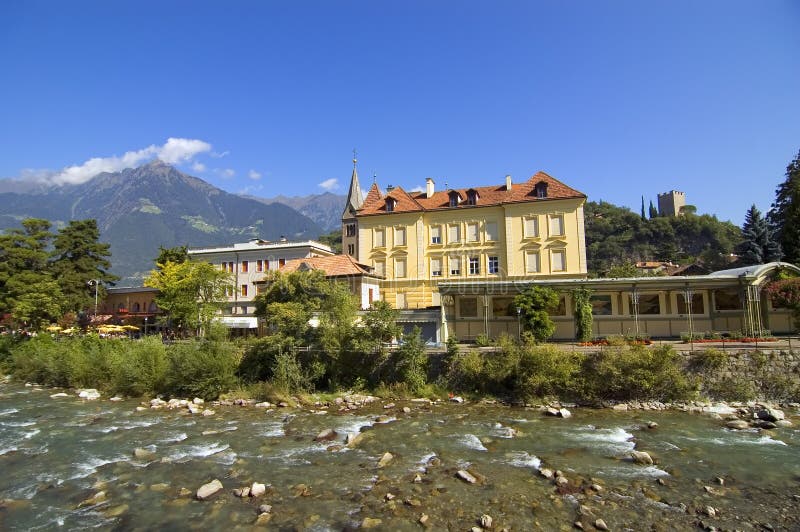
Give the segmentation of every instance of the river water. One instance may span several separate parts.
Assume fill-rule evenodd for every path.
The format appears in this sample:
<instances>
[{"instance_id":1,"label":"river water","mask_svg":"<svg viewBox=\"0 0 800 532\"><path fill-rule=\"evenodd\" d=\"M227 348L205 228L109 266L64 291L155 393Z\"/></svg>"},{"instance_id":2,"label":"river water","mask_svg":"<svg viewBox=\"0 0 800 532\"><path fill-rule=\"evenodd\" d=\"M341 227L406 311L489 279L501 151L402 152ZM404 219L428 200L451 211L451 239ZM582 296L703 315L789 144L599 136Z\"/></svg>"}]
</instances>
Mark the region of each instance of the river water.
<instances>
[{"instance_id":1,"label":"river water","mask_svg":"<svg viewBox=\"0 0 800 532\"><path fill-rule=\"evenodd\" d=\"M185 410L137 410L138 401L84 401L67 389L68 397L50 398L57 390L7 383L0 385L0 530L74 530L92 528L115 530L252 529L261 504L273 506L267 528L278 530L345 530L367 524L382 530L420 530L419 517L427 515L425 526L432 530L471 530L484 514L491 516L495 530L571 530L578 520L590 531L599 518L612 530L680 530L706 526L753 531L767 525L777 530L800 530L800 434L797 411L785 410L796 425L771 431L731 431L713 415L670 412L575 409L568 419L545 417L539 410L488 405L400 403L386 410L379 402L352 412L283 408L268 411L251 407L213 406L214 416L191 415ZM198 486L219 478L225 489L206 502L193 498ZM267 484L267 494L257 499L236 497L231 491L255 482ZM648 451L657 461L649 467L626 460L632 449ZM541 467L561 471L570 483L560 488L540 474ZM313 438L327 427L338 431L337 442L315 442ZM348 433L363 433L361 441L352 449L339 444ZM457 478L458 470L469 470L479 481L472 485ZM376 465L386 451L394 458L381 469ZM135 448L148 449L153 455L135 459ZM647 429L648 421L657 421L658 428Z\"/></svg>"}]
</instances>

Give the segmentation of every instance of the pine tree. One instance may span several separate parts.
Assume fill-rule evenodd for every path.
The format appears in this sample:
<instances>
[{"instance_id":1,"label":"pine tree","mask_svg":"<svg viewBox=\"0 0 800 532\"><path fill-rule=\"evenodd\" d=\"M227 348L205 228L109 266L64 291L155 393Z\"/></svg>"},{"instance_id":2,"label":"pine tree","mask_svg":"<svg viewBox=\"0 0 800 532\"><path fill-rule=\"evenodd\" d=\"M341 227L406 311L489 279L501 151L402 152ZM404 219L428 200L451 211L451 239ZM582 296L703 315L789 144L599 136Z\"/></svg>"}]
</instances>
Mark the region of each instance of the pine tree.
<instances>
[{"instance_id":1,"label":"pine tree","mask_svg":"<svg viewBox=\"0 0 800 532\"><path fill-rule=\"evenodd\" d=\"M739 256L739 264L744 265L762 264L781 260L781 247L775 239L771 228L756 206L752 205L746 214L742 230L743 241L737 246L736 251Z\"/></svg>"},{"instance_id":2,"label":"pine tree","mask_svg":"<svg viewBox=\"0 0 800 532\"><path fill-rule=\"evenodd\" d=\"M779 244L781 245L785 260L800 265L800 151L797 156L788 166L786 172L786 180L776 188L776 198L768 215L768 221L775 233Z\"/></svg>"},{"instance_id":3,"label":"pine tree","mask_svg":"<svg viewBox=\"0 0 800 532\"><path fill-rule=\"evenodd\" d=\"M646 218L645 204L644 200L644 196L642 196L641 199L641 213L640 215L642 220L644 221L648 218Z\"/></svg>"},{"instance_id":4,"label":"pine tree","mask_svg":"<svg viewBox=\"0 0 800 532\"><path fill-rule=\"evenodd\" d=\"M649 207L649 219L653 219L658 217L658 212L652 201L653 200L650 200Z\"/></svg>"}]
</instances>

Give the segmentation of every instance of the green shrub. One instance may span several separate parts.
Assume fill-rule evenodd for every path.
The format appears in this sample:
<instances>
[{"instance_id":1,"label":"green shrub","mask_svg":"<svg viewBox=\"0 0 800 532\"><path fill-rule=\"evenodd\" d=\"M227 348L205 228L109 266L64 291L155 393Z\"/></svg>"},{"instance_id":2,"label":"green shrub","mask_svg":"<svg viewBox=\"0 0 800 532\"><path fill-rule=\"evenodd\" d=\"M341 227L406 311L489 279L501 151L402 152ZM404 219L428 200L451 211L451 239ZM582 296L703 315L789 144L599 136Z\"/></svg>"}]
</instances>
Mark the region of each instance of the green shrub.
<instances>
[{"instance_id":1,"label":"green shrub","mask_svg":"<svg viewBox=\"0 0 800 532\"><path fill-rule=\"evenodd\" d=\"M483 374L484 357L476 350L470 349L470 350L458 352L450 357L444 379L445 385L451 390L457 392L468 392L472 393L484 391L487 384Z\"/></svg>"},{"instance_id":2,"label":"green shrub","mask_svg":"<svg viewBox=\"0 0 800 532\"><path fill-rule=\"evenodd\" d=\"M276 358L280 353L293 350L295 343L292 339L277 334L261 338L252 342L245 348L243 356L237 370L237 375L247 382L267 381L272 378Z\"/></svg>"},{"instance_id":3,"label":"green shrub","mask_svg":"<svg viewBox=\"0 0 800 532\"><path fill-rule=\"evenodd\" d=\"M705 394L711 398L726 401L747 401L756 399L758 394L755 385L749 380L740 376L734 376L730 377L724 377L718 380L709 382L704 386Z\"/></svg>"},{"instance_id":4,"label":"green shrub","mask_svg":"<svg viewBox=\"0 0 800 532\"><path fill-rule=\"evenodd\" d=\"M572 398L580 395L579 386L579 374L584 356L576 352L566 352L552 345L535 345L528 343L521 347L519 361L514 386L514 394L516 398L527 399L554 396L566 398Z\"/></svg>"},{"instance_id":5,"label":"green shrub","mask_svg":"<svg viewBox=\"0 0 800 532\"><path fill-rule=\"evenodd\" d=\"M311 384L308 380L299 362L294 354L290 352L284 352L275 356L272 371L272 383L275 388L279 390L284 390L289 393L305 392L313 390Z\"/></svg>"},{"instance_id":6,"label":"green shrub","mask_svg":"<svg viewBox=\"0 0 800 532\"><path fill-rule=\"evenodd\" d=\"M689 359L689 368L696 371L713 371L723 368L728 362L728 357L727 353L719 349L709 348L692 354Z\"/></svg>"},{"instance_id":7,"label":"green shrub","mask_svg":"<svg viewBox=\"0 0 800 532\"><path fill-rule=\"evenodd\" d=\"M239 361L237 352L232 344L224 342L195 341L181 342L171 345L167 352L168 366L165 378L164 392L172 396L191 398L198 397L208 400L213 400L234 387L237 382L235 374Z\"/></svg>"},{"instance_id":8,"label":"green shrub","mask_svg":"<svg viewBox=\"0 0 800 532\"><path fill-rule=\"evenodd\" d=\"M484 334L479 334L475 339L475 345L479 347L490 347L492 344L492 339L488 335Z\"/></svg>"},{"instance_id":9,"label":"green shrub","mask_svg":"<svg viewBox=\"0 0 800 532\"><path fill-rule=\"evenodd\" d=\"M427 356L424 343L421 337L421 330L416 326L411 333L403 335L403 342L396 352L396 363L398 378L398 382L406 384L413 393L418 393L425 387L427 379Z\"/></svg>"},{"instance_id":10,"label":"green shrub","mask_svg":"<svg viewBox=\"0 0 800 532\"><path fill-rule=\"evenodd\" d=\"M158 390L163 389L168 366L167 350L159 337L149 337L137 342L121 342L117 343L111 357L111 389L116 393L136 397L154 393Z\"/></svg>"},{"instance_id":11,"label":"green shrub","mask_svg":"<svg viewBox=\"0 0 800 532\"><path fill-rule=\"evenodd\" d=\"M627 346L603 351L587 357L583 369L583 376L585 380L584 397L591 400L637 400L652 399L665 401L687 399L695 393L696 385L681 370L679 357L670 346L661 346L650 348L643 346Z\"/></svg>"},{"instance_id":12,"label":"green shrub","mask_svg":"<svg viewBox=\"0 0 800 532\"><path fill-rule=\"evenodd\" d=\"M623 346L628 344L626 337L622 335L609 335L605 337L605 339L608 346Z\"/></svg>"}]
</instances>

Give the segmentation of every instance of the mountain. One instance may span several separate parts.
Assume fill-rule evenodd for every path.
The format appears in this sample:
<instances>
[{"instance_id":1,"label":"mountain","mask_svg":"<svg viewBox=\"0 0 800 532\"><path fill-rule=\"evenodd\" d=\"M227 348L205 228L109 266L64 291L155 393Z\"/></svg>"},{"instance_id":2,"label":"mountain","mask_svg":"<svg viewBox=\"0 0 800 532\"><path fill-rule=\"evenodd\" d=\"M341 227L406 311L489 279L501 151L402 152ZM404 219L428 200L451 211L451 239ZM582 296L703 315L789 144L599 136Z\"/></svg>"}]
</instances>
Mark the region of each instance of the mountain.
<instances>
[{"instance_id":1,"label":"mountain","mask_svg":"<svg viewBox=\"0 0 800 532\"><path fill-rule=\"evenodd\" d=\"M267 204L223 191L198 178L187 175L160 161L155 161L143 166L114 173L101 173L81 185L63 185L29 193L21 192L0 192L0 228L16 227L21 219L32 217L49 219L57 226L73 219L93 218L97 220L102 240L111 244L113 272L123 278L123 284L139 282L152 268L159 246L170 247L181 245L196 247L230 244L254 238L274 240L284 236L290 239L315 238L324 232L317 223L288 206L278 203Z\"/></svg>"},{"instance_id":2,"label":"mountain","mask_svg":"<svg viewBox=\"0 0 800 532\"><path fill-rule=\"evenodd\" d=\"M304 196L297 196L291 197L282 195L272 198L260 198L252 196L243 196L267 204L280 203L291 207L302 214L309 217L327 232L341 228L341 219L347 196L324 192L326 193Z\"/></svg>"}]
</instances>

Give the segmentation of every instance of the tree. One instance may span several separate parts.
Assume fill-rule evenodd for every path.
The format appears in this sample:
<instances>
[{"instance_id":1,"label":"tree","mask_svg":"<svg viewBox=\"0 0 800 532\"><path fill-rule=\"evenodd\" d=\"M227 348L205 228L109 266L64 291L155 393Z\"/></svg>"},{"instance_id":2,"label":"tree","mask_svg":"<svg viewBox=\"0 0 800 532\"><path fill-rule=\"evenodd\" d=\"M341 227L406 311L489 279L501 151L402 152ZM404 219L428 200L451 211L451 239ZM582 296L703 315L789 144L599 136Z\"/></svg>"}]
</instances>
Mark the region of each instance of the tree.
<instances>
[{"instance_id":1,"label":"tree","mask_svg":"<svg viewBox=\"0 0 800 532\"><path fill-rule=\"evenodd\" d=\"M50 230L51 224L48 220L30 218L22 221L22 228L9 229L4 235L0 236L0 310L11 314L12 318L17 324L37 328L57 320L64 312L65 300L60 288L48 266L49 250L53 236Z\"/></svg>"},{"instance_id":2,"label":"tree","mask_svg":"<svg viewBox=\"0 0 800 532\"><path fill-rule=\"evenodd\" d=\"M646 215L645 206L644 196L642 196L641 199L641 211L640 216L643 222L647 219Z\"/></svg>"},{"instance_id":3,"label":"tree","mask_svg":"<svg viewBox=\"0 0 800 532\"><path fill-rule=\"evenodd\" d=\"M105 296L104 284L112 283L120 278L108 272L111 267L110 259L110 244L99 242L99 232L95 219L72 221L58 232L53 242L53 252L51 265L52 271L65 298L66 310L76 312L87 309L94 304L95 288L89 281L98 281L98 294L100 298Z\"/></svg>"},{"instance_id":4,"label":"tree","mask_svg":"<svg viewBox=\"0 0 800 532\"><path fill-rule=\"evenodd\" d=\"M174 325L182 326L184 330L197 329L201 333L206 330L218 311L224 307L228 290L232 287L232 280L229 274L205 262L186 261L179 263L168 261L163 264L158 264L158 269L151 271L149 276L145 279L145 286L159 289L159 294L155 299L160 308L164 310L166 319Z\"/></svg>"},{"instance_id":5,"label":"tree","mask_svg":"<svg viewBox=\"0 0 800 532\"><path fill-rule=\"evenodd\" d=\"M642 276L641 272L636 268L636 264L632 262L624 262L619 264L616 264L610 268L606 276L609 278L626 278Z\"/></svg>"},{"instance_id":6,"label":"tree","mask_svg":"<svg viewBox=\"0 0 800 532\"><path fill-rule=\"evenodd\" d=\"M776 307L781 307L791 309L795 327L800 329L800 277L791 278L778 280L771 283L767 287L767 292Z\"/></svg>"},{"instance_id":7,"label":"tree","mask_svg":"<svg viewBox=\"0 0 800 532\"><path fill-rule=\"evenodd\" d=\"M786 261L800 265L800 151L794 160L787 166L785 181L776 188L776 198L768 215L768 220L776 234L776 238L781 247Z\"/></svg>"},{"instance_id":8,"label":"tree","mask_svg":"<svg viewBox=\"0 0 800 532\"><path fill-rule=\"evenodd\" d=\"M531 332L536 340L542 342L551 337L555 331L555 325L550 316L549 311L554 310L559 305L559 295L552 288L531 285L514 298L514 304L520 311L521 319L525 326L524 328Z\"/></svg>"},{"instance_id":9,"label":"tree","mask_svg":"<svg viewBox=\"0 0 800 532\"><path fill-rule=\"evenodd\" d=\"M185 262L189 259L187 246L177 246L169 248L164 248L163 246L159 246L159 254L155 261L156 264L166 264L167 262L180 263Z\"/></svg>"},{"instance_id":10,"label":"tree","mask_svg":"<svg viewBox=\"0 0 800 532\"><path fill-rule=\"evenodd\" d=\"M658 217L659 215L658 211L651 200L650 199L649 208L649 217L650 219L654 219Z\"/></svg>"},{"instance_id":11,"label":"tree","mask_svg":"<svg viewBox=\"0 0 800 532\"><path fill-rule=\"evenodd\" d=\"M578 341L587 342L591 340L593 335L592 328L593 324L593 320L591 298L591 290L586 288L574 289L572 294L573 298L575 324L576 326L576 337Z\"/></svg>"},{"instance_id":12,"label":"tree","mask_svg":"<svg viewBox=\"0 0 800 532\"><path fill-rule=\"evenodd\" d=\"M775 239L772 230L755 205L752 205L747 211L742 229L743 241L737 246L736 251L739 256L739 264L744 265L762 264L780 260L782 255L780 246Z\"/></svg>"}]
</instances>

